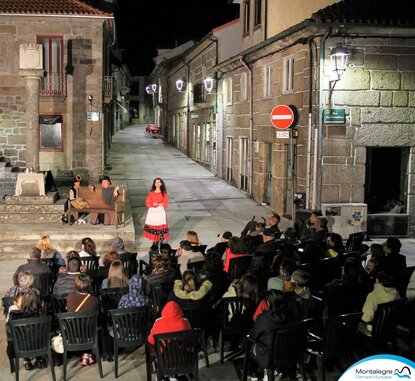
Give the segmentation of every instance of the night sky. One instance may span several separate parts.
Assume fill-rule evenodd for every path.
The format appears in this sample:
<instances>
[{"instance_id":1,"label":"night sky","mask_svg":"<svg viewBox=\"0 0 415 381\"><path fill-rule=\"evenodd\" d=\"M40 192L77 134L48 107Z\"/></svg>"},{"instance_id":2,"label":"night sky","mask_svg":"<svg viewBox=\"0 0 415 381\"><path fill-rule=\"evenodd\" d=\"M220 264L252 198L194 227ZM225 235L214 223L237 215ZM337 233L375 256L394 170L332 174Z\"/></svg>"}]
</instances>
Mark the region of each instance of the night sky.
<instances>
[{"instance_id":1,"label":"night sky","mask_svg":"<svg viewBox=\"0 0 415 381\"><path fill-rule=\"evenodd\" d=\"M157 55L156 48L170 48L192 39L198 41L212 29L234 19L239 17L239 4L228 4L230 0L211 0L207 1L193 0L162 1L128 0L119 0L115 11L116 25L118 37L119 47L125 49L123 58L133 75L148 75L154 67L152 58Z\"/></svg>"}]
</instances>

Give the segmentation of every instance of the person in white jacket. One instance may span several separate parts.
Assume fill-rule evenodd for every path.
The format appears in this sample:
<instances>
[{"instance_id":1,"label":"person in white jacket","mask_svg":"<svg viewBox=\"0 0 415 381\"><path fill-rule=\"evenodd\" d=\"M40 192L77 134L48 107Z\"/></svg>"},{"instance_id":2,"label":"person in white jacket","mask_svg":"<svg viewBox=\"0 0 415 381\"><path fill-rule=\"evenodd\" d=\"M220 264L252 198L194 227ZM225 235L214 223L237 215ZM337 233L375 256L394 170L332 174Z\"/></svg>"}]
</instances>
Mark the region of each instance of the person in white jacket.
<instances>
[{"instance_id":1,"label":"person in white jacket","mask_svg":"<svg viewBox=\"0 0 415 381\"><path fill-rule=\"evenodd\" d=\"M366 324L362 325L363 324L359 325L359 331L366 328L369 332L373 328L371 323L374 317L376 311L379 304L385 303L399 299L399 294L395 287L395 281L392 275L386 272L382 271L377 274L376 280L373 291L368 294L364 305L362 309L363 314L362 321Z\"/></svg>"}]
</instances>

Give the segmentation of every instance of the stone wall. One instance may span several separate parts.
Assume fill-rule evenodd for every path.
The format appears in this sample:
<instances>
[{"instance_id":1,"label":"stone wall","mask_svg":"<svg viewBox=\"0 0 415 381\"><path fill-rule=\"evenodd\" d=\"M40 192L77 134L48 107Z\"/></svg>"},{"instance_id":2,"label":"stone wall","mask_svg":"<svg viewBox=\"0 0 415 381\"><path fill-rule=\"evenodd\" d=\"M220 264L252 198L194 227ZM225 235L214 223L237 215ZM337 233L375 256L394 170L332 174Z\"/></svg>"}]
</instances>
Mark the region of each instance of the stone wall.
<instances>
[{"instance_id":1,"label":"stone wall","mask_svg":"<svg viewBox=\"0 0 415 381\"><path fill-rule=\"evenodd\" d=\"M36 36L63 36L63 57L62 69L67 72L66 79L67 91L66 96L41 96L39 103L39 115L62 115L63 123L63 150L48 151L40 150L40 170L51 170L55 173L64 172L86 173L94 178L102 174L102 130L103 118L98 122L86 122L86 111L102 111L103 41L103 20L95 19L62 17L55 19L49 17L1 16L0 22L0 156L2 155L15 166L24 167L26 138L25 133L26 122L25 117L25 89L24 79L19 76L19 44L36 43ZM92 109L88 101L88 95L92 95L94 100Z\"/></svg>"}]
</instances>

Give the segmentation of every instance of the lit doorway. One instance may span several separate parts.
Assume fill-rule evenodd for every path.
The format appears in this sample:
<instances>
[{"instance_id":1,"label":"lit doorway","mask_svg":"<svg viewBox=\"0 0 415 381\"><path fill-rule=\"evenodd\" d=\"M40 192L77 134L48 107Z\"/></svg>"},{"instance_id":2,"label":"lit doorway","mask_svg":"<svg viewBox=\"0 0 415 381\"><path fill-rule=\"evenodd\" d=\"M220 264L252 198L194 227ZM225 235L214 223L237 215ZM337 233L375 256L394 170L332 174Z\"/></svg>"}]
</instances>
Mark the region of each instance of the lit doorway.
<instances>
[{"instance_id":1,"label":"lit doorway","mask_svg":"<svg viewBox=\"0 0 415 381\"><path fill-rule=\"evenodd\" d=\"M407 185L408 178L407 173L409 154L409 148L405 147L395 147L391 148L379 147L367 147L366 167L365 202L368 206L368 213L382 213L389 212L395 206L399 204L405 211L406 207Z\"/></svg>"}]
</instances>

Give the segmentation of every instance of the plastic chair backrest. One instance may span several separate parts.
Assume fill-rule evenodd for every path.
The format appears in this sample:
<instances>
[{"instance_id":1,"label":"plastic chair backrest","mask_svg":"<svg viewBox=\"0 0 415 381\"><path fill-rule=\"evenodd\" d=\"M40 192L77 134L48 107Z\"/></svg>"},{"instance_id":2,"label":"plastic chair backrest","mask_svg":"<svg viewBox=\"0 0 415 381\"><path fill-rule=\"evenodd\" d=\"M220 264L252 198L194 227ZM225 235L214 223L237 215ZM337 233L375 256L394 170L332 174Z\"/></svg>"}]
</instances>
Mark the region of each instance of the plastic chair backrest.
<instances>
[{"instance_id":1,"label":"plastic chair backrest","mask_svg":"<svg viewBox=\"0 0 415 381\"><path fill-rule=\"evenodd\" d=\"M337 359L345 357L351 353L353 343L356 332L357 326L362 316L362 312L354 312L356 313L345 314L329 318L326 322L324 329L323 340L323 349L322 347L323 356L328 359Z\"/></svg>"},{"instance_id":2,"label":"plastic chair backrest","mask_svg":"<svg viewBox=\"0 0 415 381\"><path fill-rule=\"evenodd\" d=\"M205 329L206 327L207 318L208 314L207 315L208 310L206 307L202 306L190 306L183 305L181 308L184 316L189 322L192 328L196 328Z\"/></svg>"},{"instance_id":3,"label":"plastic chair backrest","mask_svg":"<svg viewBox=\"0 0 415 381\"><path fill-rule=\"evenodd\" d=\"M48 298L51 292L51 289L53 285L54 274L50 273L37 273L33 274L34 279L32 287L38 290L39 291L41 300L43 301L47 298Z\"/></svg>"},{"instance_id":4,"label":"plastic chair backrest","mask_svg":"<svg viewBox=\"0 0 415 381\"><path fill-rule=\"evenodd\" d=\"M136 257L138 253L131 253L127 254L122 254L120 259L123 265L124 271L126 275L129 279L134 275L137 274L138 265Z\"/></svg>"},{"instance_id":5,"label":"plastic chair backrest","mask_svg":"<svg viewBox=\"0 0 415 381\"><path fill-rule=\"evenodd\" d=\"M379 304L375 313L372 323L372 339L376 341L385 341L396 336L396 328L399 322L400 317L403 311L407 298L402 298L397 300L386 303Z\"/></svg>"},{"instance_id":6,"label":"plastic chair backrest","mask_svg":"<svg viewBox=\"0 0 415 381\"><path fill-rule=\"evenodd\" d=\"M59 321L61 331L65 350L72 351L91 349L95 346L97 336L98 318L98 311L91 312L69 312L57 314Z\"/></svg>"},{"instance_id":7,"label":"plastic chair backrest","mask_svg":"<svg viewBox=\"0 0 415 381\"><path fill-rule=\"evenodd\" d=\"M87 272L91 279L92 280L94 279L96 274L98 270L99 264L99 259L98 257L94 257L91 256L87 257L80 257L81 263L87 267Z\"/></svg>"},{"instance_id":8,"label":"plastic chair backrest","mask_svg":"<svg viewBox=\"0 0 415 381\"><path fill-rule=\"evenodd\" d=\"M242 277L248 270L251 264L252 260L252 256L250 255L245 255L247 256L242 256L231 258L229 264L228 274L228 278L229 280L238 279Z\"/></svg>"},{"instance_id":9,"label":"plastic chair backrest","mask_svg":"<svg viewBox=\"0 0 415 381\"><path fill-rule=\"evenodd\" d=\"M366 232L356 232L358 233L354 233L350 234L347 240L345 247L346 252L357 251L361 249L363 241L366 235Z\"/></svg>"},{"instance_id":10,"label":"plastic chair backrest","mask_svg":"<svg viewBox=\"0 0 415 381\"><path fill-rule=\"evenodd\" d=\"M66 304L67 295L65 295L51 294L50 297L51 304L53 313L56 314L64 312L66 312L66 310L67 302Z\"/></svg>"},{"instance_id":11,"label":"plastic chair backrest","mask_svg":"<svg viewBox=\"0 0 415 381\"><path fill-rule=\"evenodd\" d=\"M50 350L51 316L41 316L43 317L26 318L9 321L13 339L15 356L19 358L23 357L27 358L36 357L47 354L48 350Z\"/></svg>"},{"instance_id":12,"label":"plastic chair backrest","mask_svg":"<svg viewBox=\"0 0 415 381\"><path fill-rule=\"evenodd\" d=\"M153 284L150 285L151 291L152 306L153 310L156 315L160 314L163 308L167 302L168 297L173 288L174 282L161 282L163 283Z\"/></svg>"},{"instance_id":13,"label":"plastic chair backrest","mask_svg":"<svg viewBox=\"0 0 415 381\"><path fill-rule=\"evenodd\" d=\"M109 314L109 310L117 309L120 300L122 296L128 293L129 289L128 287L124 287L120 288L106 288L100 290L100 304L102 308L106 322L108 322L110 318Z\"/></svg>"},{"instance_id":14,"label":"plastic chair backrest","mask_svg":"<svg viewBox=\"0 0 415 381\"><path fill-rule=\"evenodd\" d=\"M139 346L145 344L148 332L149 316L149 306L142 306L144 307L139 307L115 309L109 310L111 318L114 335L113 338L117 341L118 347L124 347Z\"/></svg>"},{"instance_id":15,"label":"plastic chair backrest","mask_svg":"<svg viewBox=\"0 0 415 381\"><path fill-rule=\"evenodd\" d=\"M194 330L181 331L162 334L154 335L155 343L155 347L157 358L157 369L160 379L165 375L184 374L193 373L193 378L198 372L198 354L200 334L200 329L192 329Z\"/></svg>"},{"instance_id":16,"label":"plastic chair backrest","mask_svg":"<svg viewBox=\"0 0 415 381\"><path fill-rule=\"evenodd\" d=\"M238 326L237 322L240 321L244 311L243 300L241 297L230 297L222 299L223 306L222 315L223 313L222 320L222 330L225 332L238 332Z\"/></svg>"},{"instance_id":17,"label":"plastic chair backrest","mask_svg":"<svg viewBox=\"0 0 415 381\"><path fill-rule=\"evenodd\" d=\"M5 317L7 316L9 308L13 303L14 299L14 297L6 297L6 296L1 299L2 301L3 309L3 313Z\"/></svg>"},{"instance_id":18,"label":"plastic chair backrest","mask_svg":"<svg viewBox=\"0 0 415 381\"><path fill-rule=\"evenodd\" d=\"M274 368L286 367L294 365L297 363L302 363L304 358L304 353L306 349L308 331L313 321L312 319L306 319L299 322L283 325L274 329L273 335L272 356Z\"/></svg>"},{"instance_id":19,"label":"plastic chair backrest","mask_svg":"<svg viewBox=\"0 0 415 381\"><path fill-rule=\"evenodd\" d=\"M203 268L204 263L203 259L202 261L190 262L187 263L187 269L190 269L196 272L196 274L199 274Z\"/></svg>"},{"instance_id":20,"label":"plastic chair backrest","mask_svg":"<svg viewBox=\"0 0 415 381\"><path fill-rule=\"evenodd\" d=\"M192 246L191 248L191 251L195 252L199 252L203 254L204 254L207 247L207 245L200 245L196 246Z\"/></svg>"}]
</instances>

